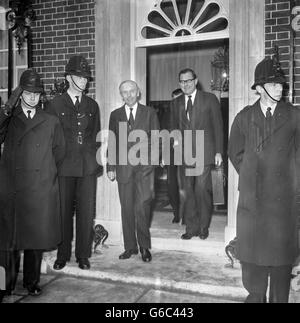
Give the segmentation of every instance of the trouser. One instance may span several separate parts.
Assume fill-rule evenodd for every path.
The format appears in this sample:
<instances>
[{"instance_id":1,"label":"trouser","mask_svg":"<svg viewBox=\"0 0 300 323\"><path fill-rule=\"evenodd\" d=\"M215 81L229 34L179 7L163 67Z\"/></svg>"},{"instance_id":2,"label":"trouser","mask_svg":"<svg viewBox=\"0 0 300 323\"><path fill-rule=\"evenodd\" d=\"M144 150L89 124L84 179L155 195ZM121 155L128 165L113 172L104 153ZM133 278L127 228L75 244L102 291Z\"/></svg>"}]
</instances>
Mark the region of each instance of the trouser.
<instances>
[{"instance_id":1,"label":"trouser","mask_svg":"<svg viewBox=\"0 0 300 323\"><path fill-rule=\"evenodd\" d=\"M184 217L186 225L186 233L193 235L198 235L201 229L208 229L210 225L211 220L213 211L212 188L211 169L213 168L210 166L206 166L204 170L202 175L194 177L195 176L187 176L184 174L185 170L183 167L181 170L181 177L183 185L184 193Z\"/></svg>"},{"instance_id":2,"label":"trouser","mask_svg":"<svg viewBox=\"0 0 300 323\"><path fill-rule=\"evenodd\" d=\"M167 178L168 190L168 194L169 200L173 210L175 218L179 219L179 200L180 202L179 195L179 188L177 176L177 166L176 166L170 165L172 166L167 166Z\"/></svg>"},{"instance_id":3,"label":"trouser","mask_svg":"<svg viewBox=\"0 0 300 323\"><path fill-rule=\"evenodd\" d=\"M269 267L259 266L252 264L246 263L242 263L242 278L245 289L249 292L249 296L247 298L245 302L248 303L266 303L267 299L266 295L267 291L269 278L270 278L269 295L269 303L288 303L292 270L292 266Z\"/></svg>"},{"instance_id":4,"label":"trouser","mask_svg":"<svg viewBox=\"0 0 300 323\"><path fill-rule=\"evenodd\" d=\"M68 261L71 259L72 250L74 214L76 214L76 232L75 255L76 259L90 258L93 240L93 222L95 217L96 199L96 176L92 175L93 176L77 177L59 177L60 193L63 233L63 242L59 245L57 255L57 260Z\"/></svg>"},{"instance_id":5,"label":"trouser","mask_svg":"<svg viewBox=\"0 0 300 323\"><path fill-rule=\"evenodd\" d=\"M23 275L23 283L24 287L33 286L40 282L41 266L43 251L41 250L24 250ZM20 251L0 251L0 266L5 267L6 275L6 290L8 293L12 292L15 288L18 276L20 264Z\"/></svg>"},{"instance_id":6,"label":"trouser","mask_svg":"<svg viewBox=\"0 0 300 323\"><path fill-rule=\"evenodd\" d=\"M141 248L150 249L151 247L150 225L151 211L151 203L153 196L153 190L154 172L145 176L140 172L135 172L128 183L118 183L119 193L121 205L122 225L125 250L133 250L137 249L137 243Z\"/></svg>"}]
</instances>

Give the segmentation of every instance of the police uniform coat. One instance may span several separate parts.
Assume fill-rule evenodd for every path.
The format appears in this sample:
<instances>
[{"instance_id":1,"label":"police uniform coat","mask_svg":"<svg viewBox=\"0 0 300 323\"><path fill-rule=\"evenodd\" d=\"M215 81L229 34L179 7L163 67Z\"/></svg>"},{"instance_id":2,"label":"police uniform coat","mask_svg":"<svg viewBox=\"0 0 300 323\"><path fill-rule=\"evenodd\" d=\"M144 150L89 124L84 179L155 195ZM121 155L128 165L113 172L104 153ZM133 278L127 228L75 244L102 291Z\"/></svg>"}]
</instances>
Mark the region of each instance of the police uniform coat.
<instances>
[{"instance_id":1,"label":"police uniform coat","mask_svg":"<svg viewBox=\"0 0 300 323\"><path fill-rule=\"evenodd\" d=\"M266 119L260 107L260 100L253 105L244 108L236 117L232 126L229 144L229 158L239 174L239 190L240 194L237 212L237 249L238 259L243 262L255 264L261 266L280 266L291 265L295 259L297 252L297 217L299 213L296 208L297 177L299 177L300 133L300 112L297 108L282 102L278 103L273 116L273 125L271 135L265 137L264 132Z\"/></svg>"},{"instance_id":2,"label":"police uniform coat","mask_svg":"<svg viewBox=\"0 0 300 323\"><path fill-rule=\"evenodd\" d=\"M12 117L8 117L0 110L0 143L4 143L4 151L0 163L0 250L48 250L56 248L62 239L57 168L64 156L65 150L65 143L63 133L58 118L47 114L42 109L37 108L34 118L30 120L27 119L20 105L15 108Z\"/></svg>"},{"instance_id":3,"label":"police uniform coat","mask_svg":"<svg viewBox=\"0 0 300 323\"><path fill-rule=\"evenodd\" d=\"M82 96L79 113L75 109L72 99L67 92L55 98L47 104L45 110L50 113L55 115L59 118L64 131L66 143L66 156L59 170L59 176L72 177L80 177L98 174L102 169L96 161L96 154L100 144L95 141L100 130L100 111L97 103L92 99L85 95ZM80 140L83 144L78 144Z\"/></svg>"}]
</instances>

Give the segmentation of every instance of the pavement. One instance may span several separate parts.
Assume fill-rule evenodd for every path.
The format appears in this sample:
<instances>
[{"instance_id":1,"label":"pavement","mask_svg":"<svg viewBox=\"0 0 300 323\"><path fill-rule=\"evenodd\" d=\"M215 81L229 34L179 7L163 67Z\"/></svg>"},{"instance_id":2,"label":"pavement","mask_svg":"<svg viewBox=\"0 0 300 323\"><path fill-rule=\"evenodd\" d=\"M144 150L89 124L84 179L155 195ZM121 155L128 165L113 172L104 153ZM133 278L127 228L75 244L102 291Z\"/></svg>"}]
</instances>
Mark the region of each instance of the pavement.
<instances>
[{"instance_id":1,"label":"pavement","mask_svg":"<svg viewBox=\"0 0 300 323\"><path fill-rule=\"evenodd\" d=\"M17 288L14 295L5 299L4 303L134 303L242 303L247 295L242 285L240 264L235 261L234 268L228 267L229 262L224 251L224 244L220 243L217 229L205 242L196 237L189 241L181 241L178 233L183 230L182 226L174 225L169 230L170 237L163 242L162 238L158 233L158 228L153 228L153 247L152 251L153 260L149 263L144 263L139 255L134 256L127 260L119 260L118 256L123 252L123 246L109 244L99 249L91 258L91 270L84 271L78 268L74 258L62 271L53 271L53 265L56 258L56 252L48 253L44 255L41 284L44 293L38 298L28 296L22 285L22 276L20 276ZM300 303L300 284L297 280L293 285L298 291L291 291L290 303ZM223 220L222 218L215 218L214 228L218 228ZM166 230L161 223L162 230Z\"/></svg>"}]
</instances>

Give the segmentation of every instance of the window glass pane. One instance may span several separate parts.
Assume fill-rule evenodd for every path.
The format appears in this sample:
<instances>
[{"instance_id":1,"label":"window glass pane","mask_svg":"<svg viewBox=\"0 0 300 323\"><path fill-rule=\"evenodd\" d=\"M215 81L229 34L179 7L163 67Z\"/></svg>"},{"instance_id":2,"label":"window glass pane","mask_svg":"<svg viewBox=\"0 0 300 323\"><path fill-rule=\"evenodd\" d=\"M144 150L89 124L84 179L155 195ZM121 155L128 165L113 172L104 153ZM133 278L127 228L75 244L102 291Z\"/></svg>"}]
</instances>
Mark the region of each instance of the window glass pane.
<instances>
[{"instance_id":1,"label":"window glass pane","mask_svg":"<svg viewBox=\"0 0 300 323\"><path fill-rule=\"evenodd\" d=\"M21 75L27 68L21 68L17 67L16 70L17 68L17 84L19 84L19 82Z\"/></svg>"},{"instance_id":2,"label":"window glass pane","mask_svg":"<svg viewBox=\"0 0 300 323\"><path fill-rule=\"evenodd\" d=\"M5 89L7 89L8 75L8 70L0 70L0 90Z\"/></svg>"},{"instance_id":3,"label":"window glass pane","mask_svg":"<svg viewBox=\"0 0 300 323\"><path fill-rule=\"evenodd\" d=\"M22 49L19 55L18 51L15 52L16 65L18 66L23 65L27 65L27 50L26 50L22 48Z\"/></svg>"},{"instance_id":4,"label":"window glass pane","mask_svg":"<svg viewBox=\"0 0 300 323\"><path fill-rule=\"evenodd\" d=\"M4 105L7 101L8 100L7 96L7 92L3 91L0 90L1 104Z\"/></svg>"},{"instance_id":5,"label":"window glass pane","mask_svg":"<svg viewBox=\"0 0 300 323\"><path fill-rule=\"evenodd\" d=\"M3 67L7 67L8 63L8 52L0 52L0 68Z\"/></svg>"},{"instance_id":6,"label":"window glass pane","mask_svg":"<svg viewBox=\"0 0 300 323\"><path fill-rule=\"evenodd\" d=\"M9 32L0 30L0 50L3 49L7 49L8 47L8 33Z\"/></svg>"}]
</instances>

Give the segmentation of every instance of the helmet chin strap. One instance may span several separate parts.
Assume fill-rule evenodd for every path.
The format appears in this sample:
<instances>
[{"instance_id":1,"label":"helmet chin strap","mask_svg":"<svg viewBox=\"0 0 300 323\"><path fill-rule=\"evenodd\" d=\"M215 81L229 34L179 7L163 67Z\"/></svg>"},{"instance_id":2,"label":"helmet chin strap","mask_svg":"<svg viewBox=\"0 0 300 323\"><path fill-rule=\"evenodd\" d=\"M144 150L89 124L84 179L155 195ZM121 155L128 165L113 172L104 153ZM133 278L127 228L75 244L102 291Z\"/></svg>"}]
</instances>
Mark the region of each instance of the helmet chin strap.
<instances>
[{"instance_id":1,"label":"helmet chin strap","mask_svg":"<svg viewBox=\"0 0 300 323\"><path fill-rule=\"evenodd\" d=\"M264 85L262 85L262 87L269 97L274 101L278 103L281 101L279 100L277 100L270 95L267 90L266 90Z\"/></svg>"},{"instance_id":2,"label":"helmet chin strap","mask_svg":"<svg viewBox=\"0 0 300 323\"><path fill-rule=\"evenodd\" d=\"M71 79L73 83L80 92L83 92L86 88L86 87L83 89L78 86L74 80L72 75L70 75Z\"/></svg>"},{"instance_id":3,"label":"helmet chin strap","mask_svg":"<svg viewBox=\"0 0 300 323\"><path fill-rule=\"evenodd\" d=\"M26 105L33 109L34 108L36 108L38 106L39 102L35 105L32 105L27 102L24 97L23 94L21 95L22 99Z\"/></svg>"}]
</instances>

